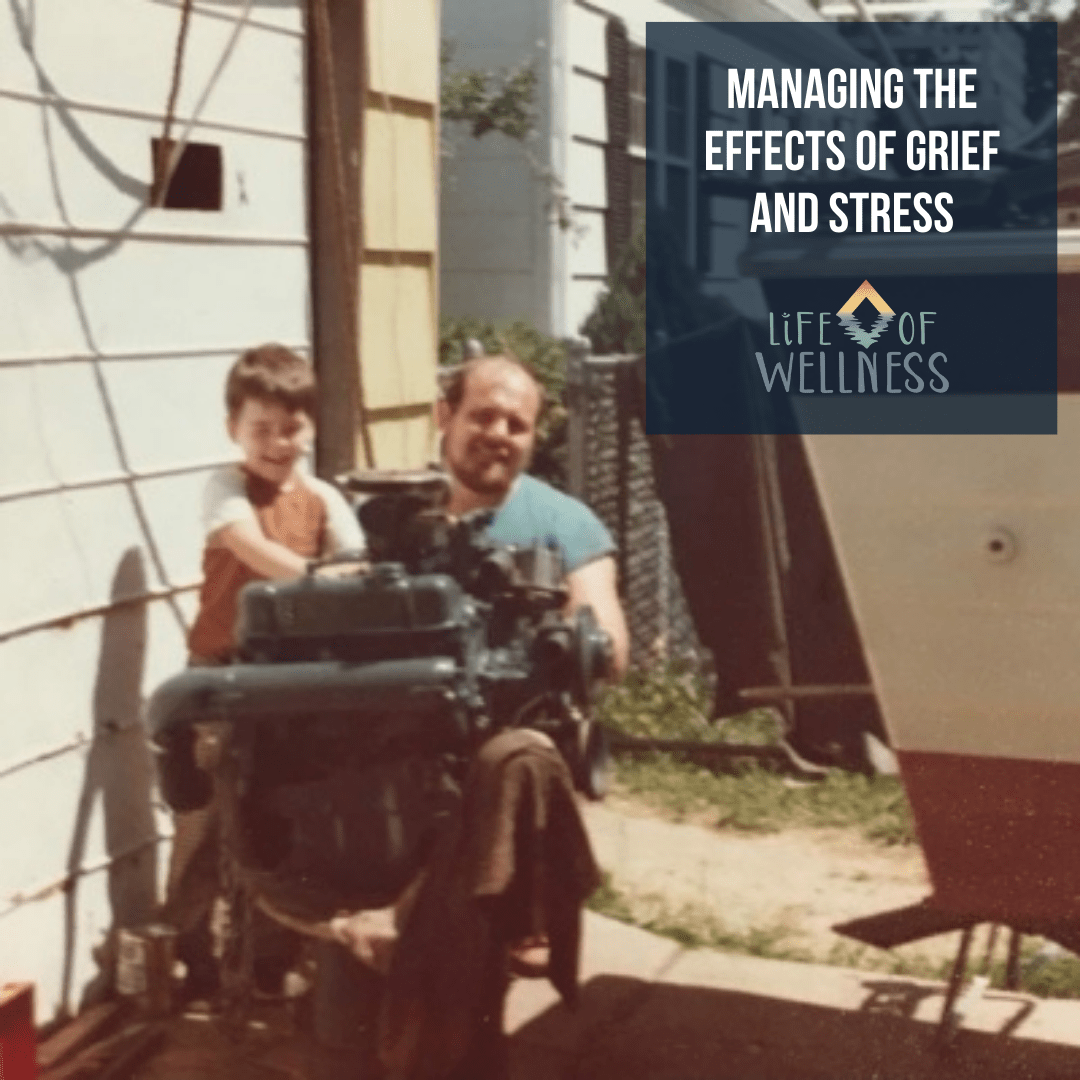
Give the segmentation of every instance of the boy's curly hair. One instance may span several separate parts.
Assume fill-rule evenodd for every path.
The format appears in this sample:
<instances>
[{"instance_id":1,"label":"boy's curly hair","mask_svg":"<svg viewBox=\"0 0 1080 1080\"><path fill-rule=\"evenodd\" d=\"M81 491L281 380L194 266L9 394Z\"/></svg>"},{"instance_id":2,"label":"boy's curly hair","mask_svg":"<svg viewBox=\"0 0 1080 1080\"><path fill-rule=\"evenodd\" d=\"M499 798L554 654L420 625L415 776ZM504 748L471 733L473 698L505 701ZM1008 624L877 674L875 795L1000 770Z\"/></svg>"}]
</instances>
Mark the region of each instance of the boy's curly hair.
<instances>
[{"instance_id":1,"label":"boy's curly hair","mask_svg":"<svg viewBox=\"0 0 1080 1080\"><path fill-rule=\"evenodd\" d=\"M279 344L269 343L245 351L232 366L226 379L225 398L228 415L234 418L249 398L280 404L290 411L299 410L314 418L316 402L316 383L314 373L309 363L291 350Z\"/></svg>"}]
</instances>

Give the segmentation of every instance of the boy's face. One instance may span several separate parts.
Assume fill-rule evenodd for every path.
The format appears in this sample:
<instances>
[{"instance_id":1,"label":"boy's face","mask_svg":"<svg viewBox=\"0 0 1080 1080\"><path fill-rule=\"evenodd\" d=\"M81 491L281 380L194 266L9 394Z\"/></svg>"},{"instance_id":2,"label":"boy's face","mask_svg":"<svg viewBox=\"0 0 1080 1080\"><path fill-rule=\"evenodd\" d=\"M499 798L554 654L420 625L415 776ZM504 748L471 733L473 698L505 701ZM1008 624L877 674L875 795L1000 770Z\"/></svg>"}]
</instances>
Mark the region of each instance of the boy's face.
<instances>
[{"instance_id":1,"label":"boy's face","mask_svg":"<svg viewBox=\"0 0 1080 1080\"><path fill-rule=\"evenodd\" d=\"M253 474L274 484L283 484L291 477L298 460L309 448L314 429L310 418L301 410L290 410L278 402L246 398L238 412L227 420L228 433L242 450L245 468Z\"/></svg>"}]
</instances>

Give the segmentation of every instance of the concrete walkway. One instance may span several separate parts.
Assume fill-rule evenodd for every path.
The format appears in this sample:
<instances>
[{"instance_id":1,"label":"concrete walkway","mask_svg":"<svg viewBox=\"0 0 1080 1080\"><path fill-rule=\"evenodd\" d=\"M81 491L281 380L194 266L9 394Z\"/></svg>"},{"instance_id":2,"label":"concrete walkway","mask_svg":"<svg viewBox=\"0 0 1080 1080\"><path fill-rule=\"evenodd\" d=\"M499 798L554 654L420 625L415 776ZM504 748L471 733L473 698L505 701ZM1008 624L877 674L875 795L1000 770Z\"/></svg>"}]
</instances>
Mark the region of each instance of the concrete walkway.
<instances>
[{"instance_id":1,"label":"concrete walkway","mask_svg":"<svg viewBox=\"0 0 1080 1080\"><path fill-rule=\"evenodd\" d=\"M668 939L589 913L586 926L581 1002L575 1013L568 1012L546 980L516 982L508 1001L507 1028L511 1034L512 1080L938 1080L1063 1080L1080 1076L1080 1002L1037 1001L1022 995L991 992L971 1010L947 1052L937 1050L934 1037L944 992L940 984L823 966L754 958L708 950L687 950ZM351 1051L339 1055L316 1047L274 1023L259 1023L237 1042L217 1025L177 1018L159 1052L134 1074L141 1080L375 1080Z\"/></svg>"},{"instance_id":2,"label":"concrete walkway","mask_svg":"<svg viewBox=\"0 0 1080 1080\"><path fill-rule=\"evenodd\" d=\"M582 1000L576 1013L567 1012L546 982L521 982L513 988L508 1007L508 1030L513 1033L514 1080L918 1080L941 1077L968 1077L986 1080L1056 1080L1080 1075L1080 1002L1038 1001L1024 995L990 991L970 1012L946 1053L936 1049L934 1037L943 997L942 984L822 966L753 958L705 950L690 950L636 928L589 913L586 928Z\"/></svg>"}]
</instances>

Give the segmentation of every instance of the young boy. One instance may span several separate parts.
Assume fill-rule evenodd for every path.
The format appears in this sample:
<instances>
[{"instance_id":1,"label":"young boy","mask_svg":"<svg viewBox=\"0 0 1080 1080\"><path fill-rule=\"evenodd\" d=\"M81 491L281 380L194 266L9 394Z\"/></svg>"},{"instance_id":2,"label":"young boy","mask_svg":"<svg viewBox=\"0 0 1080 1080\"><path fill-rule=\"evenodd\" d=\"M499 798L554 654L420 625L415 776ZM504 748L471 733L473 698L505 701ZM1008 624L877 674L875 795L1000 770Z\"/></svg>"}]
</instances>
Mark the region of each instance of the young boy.
<instances>
[{"instance_id":1,"label":"young boy","mask_svg":"<svg viewBox=\"0 0 1080 1080\"><path fill-rule=\"evenodd\" d=\"M204 498L205 543L199 609L188 638L191 666L228 664L234 657L239 595L245 585L259 579L287 579L302 576L310 559L343 551L360 551L364 545L358 521L341 494L327 483L303 472L300 466L312 442L316 387L312 369L303 359L283 346L268 343L241 354L228 374L225 389L228 434L241 450L242 461L217 469L208 480ZM217 807L212 803L204 809L177 815L165 906L160 915L179 929L178 954L188 967L187 992L194 997L215 989L216 967L211 954L210 912L219 890ZM195 747L196 761L211 767L217 744L209 731L202 733Z\"/></svg>"},{"instance_id":2,"label":"young boy","mask_svg":"<svg viewBox=\"0 0 1080 1080\"><path fill-rule=\"evenodd\" d=\"M217 469L209 479L204 499L205 550L199 612L188 639L192 662L226 662L232 658L239 593L244 585L259 579L287 579L302 576L311 558L364 547L356 516L334 487L298 469L312 442L316 387L312 370L304 360L281 345L264 345L244 353L229 372L225 390L228 434L241 450L243 461Z\"/></svg>"}]
</instances>

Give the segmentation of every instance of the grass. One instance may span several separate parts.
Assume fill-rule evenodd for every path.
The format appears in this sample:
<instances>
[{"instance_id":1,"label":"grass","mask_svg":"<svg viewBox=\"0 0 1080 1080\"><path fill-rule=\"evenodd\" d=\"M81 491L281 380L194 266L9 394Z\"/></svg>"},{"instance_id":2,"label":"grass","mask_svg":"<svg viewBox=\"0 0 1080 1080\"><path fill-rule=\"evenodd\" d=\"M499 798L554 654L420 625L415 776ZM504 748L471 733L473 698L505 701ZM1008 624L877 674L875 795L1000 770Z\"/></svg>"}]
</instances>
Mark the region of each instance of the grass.
<instances>
[{"instance_id":1,"label":"grass","mask_svg":"<svg viewBox=\"0 0 1080 1080\"><path fill-rule=\"evenodd\" d=\"M707 768L667 753L617 759L614 790L676 821L691 820L721 829L760 834L796 828L853 829L875 844L894 845L918 843L902 783L896 777L860 775L831 769L819 781L798 782L746 758L728 762L723 769ZM840 937L820 956L801 943L797 928L780 922L733 930L711 908L690 904L675 907L659 896L625 892L608 876L588 904L592 910L665 936L688 948L709 948L767 958L822 963L897 976L939 980L947 978L950 961L933 958L910 949L886 952ZM775 743L779 735L775 719L763 710L754 710L718 726L710 723L709 686L700 674L670 666L634 671L621 685L610 689L599 703L596 716L617 732L636 737L764 745ZM1021 989L1041 997L1080 999L1080 957L1046 952L1040 938L1025 937L1021 957ZM991 986L1004 987L1004 959L990 964Z\"/></svg>"},{"instance_id":2,"label":"grass","mask_svg":"<svg viewBox=\"0 0 1080 1080\"><path fill-rule=\"evenodd\" d=\"M721 768L707 767L666 754L620 758L617 765L616 789L676 820L703 821L718 828L761 833L796 827L857 827L868 839L885 845L915 843L914 827L903 788L897 777L869 777L831 769L823 779L807 784L796 782L749 759L731 760ZM670 667L634 670L621 685L610 689L599 704L596 715L615 731L636 737L750 745L774 745L780 736L775 718L765 710L752 710L719 726L709 722L709 693L707 681L697 672Z\"/></svg>"},{"instance_id":3,"label":"grass","mask_svg":"<svg viewBox=\"0 0 1080 1080\"><path fill-rule=\"evenodd\" d=\"M615 886L609 874L605 874L603 883L588 901L589 909L617 920L637 926L675 941L686 948L711 948L767 958L812 961L809 951L790 943L791 929L782 923L739 931L731 930L707 908L686 904L674 909L657 895L633 895L622 891Z\"/></svg>"},{"instance_id":4,"label":"grass","mask_svg":"<svg viewBox=\"0 0 1080 1080\"><path fill-rule=\"evenodd\" d=\"M941 979L947 975L948 962L936 963L924 957L898 956L840 939L823 955L817 955L800 941L796 928L782 920L740 929L730 927L710 908L690 903L674 906L656 894L636 894L619 889L606 873L603 883L587 903L590 910L625 923L637 926L675 941L685 948L710 948L743 955L807 963L816 962L901 975Z\"/></svg>"},{"instance_id":5,"label":"grass","mask_svg":"<svg viewBox=\"0 0 1080 1080\"><path fill-rule=\"evenodd\" d=\"M1024 983L1028 991L1041 997L1076 999L1080 998L1080 958L1072 956L1058 958L1032 974L1025 976Z\"/></svg>"},{"instance_id":6,"label":"grass","mask_svg":"<svg viewBox=\"0 0 1080 1080\"><path fill-rule=\"evenodd\" d=\"M663 754L652 754L644 757L622 759L617 763L615 790L677 821L692 820L719 828L750 833L768 833L794 828L854 828L871 841L885 845L916 843L912 818L901 783L895 777L869 777L832 770L820 781L796 782L752 763L737 765L732 772L721 773Z\"/></svg>"},{"instance_id":7,"label":"grass","mask_svg":"<svg viewBox=\"0 0 1080 1080\"><path fill-rule=\"evenodd\" d=\"M651 738L696 739L715 742L721 740L723 730L709 723L710 698L707 680L693 669L681 670L673 665L633 669L621 683L608 688L597 705L595 716L612 728L626 735Z\"/></svg>"}]
</instances>

